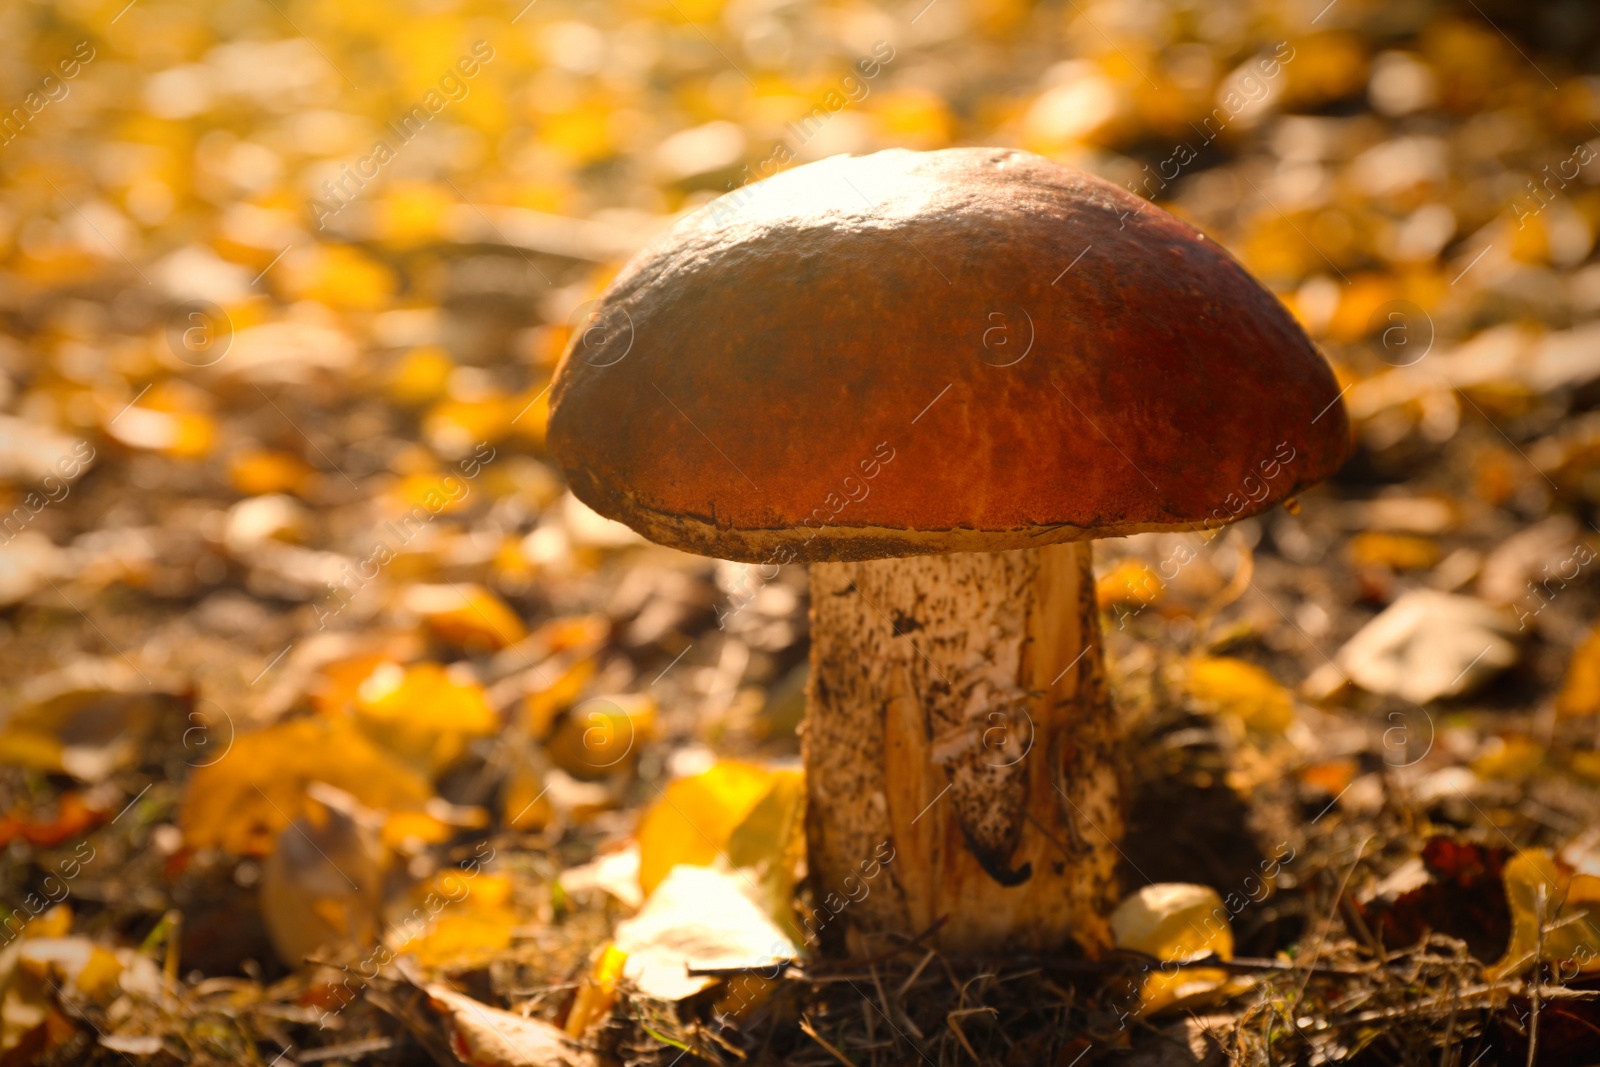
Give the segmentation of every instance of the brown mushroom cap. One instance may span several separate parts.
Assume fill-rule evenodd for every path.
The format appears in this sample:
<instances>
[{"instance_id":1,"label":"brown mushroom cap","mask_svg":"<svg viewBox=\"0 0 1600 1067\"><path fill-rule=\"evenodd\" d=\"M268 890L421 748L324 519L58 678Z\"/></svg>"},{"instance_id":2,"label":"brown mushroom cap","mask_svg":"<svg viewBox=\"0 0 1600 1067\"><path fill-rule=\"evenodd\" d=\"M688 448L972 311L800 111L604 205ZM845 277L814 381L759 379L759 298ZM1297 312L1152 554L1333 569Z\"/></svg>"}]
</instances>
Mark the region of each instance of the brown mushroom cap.
<instances>
[{"instance_id":1,"label":"brown mushroom cap","mask_svg":"<svg viewBox=\"0 0 1600 1067\"><path fill-rule=\"evenodd\" d=\"M896 150L811 163L733 193L679 223L630 262L576 329L553 386L548 444L580 500L655 541L708 555L754 562L807 561L1009 549L1059 541L1213 526L1259 512L1337 470L1349 449L1349 428L1334 375L1283 306L1215 243L1152 204L1076 169L1016 150L967 148L925 153Z\"/></svg>"}]
</instances>

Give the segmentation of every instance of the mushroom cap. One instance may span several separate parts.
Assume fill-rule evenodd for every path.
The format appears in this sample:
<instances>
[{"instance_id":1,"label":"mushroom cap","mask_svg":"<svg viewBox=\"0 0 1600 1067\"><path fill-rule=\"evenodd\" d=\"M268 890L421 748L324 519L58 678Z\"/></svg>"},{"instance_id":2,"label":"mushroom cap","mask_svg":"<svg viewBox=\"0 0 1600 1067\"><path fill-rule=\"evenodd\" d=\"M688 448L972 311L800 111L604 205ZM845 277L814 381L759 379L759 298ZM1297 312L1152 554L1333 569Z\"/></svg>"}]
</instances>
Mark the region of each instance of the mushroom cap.
<instances>
[{"instance_id":1,"label":"mushroom cap","mask_svg":"<svg viewBox=\"0 0 1600 1067\"><path fill-rule=\"evenodd\" d=\"M1348 453L1350 434L1335 376L1284 307L1215 242L1145 200L1078 170L1017 150L965 148L923 153L895 150L804 165L721 197L654 240L579 317L553 385L547 443L579 499L662 544L727 559L776 563L1009 549L1148 531L1207 528L1260 512L1336 471Z\"/></svg>"}]
</instances>

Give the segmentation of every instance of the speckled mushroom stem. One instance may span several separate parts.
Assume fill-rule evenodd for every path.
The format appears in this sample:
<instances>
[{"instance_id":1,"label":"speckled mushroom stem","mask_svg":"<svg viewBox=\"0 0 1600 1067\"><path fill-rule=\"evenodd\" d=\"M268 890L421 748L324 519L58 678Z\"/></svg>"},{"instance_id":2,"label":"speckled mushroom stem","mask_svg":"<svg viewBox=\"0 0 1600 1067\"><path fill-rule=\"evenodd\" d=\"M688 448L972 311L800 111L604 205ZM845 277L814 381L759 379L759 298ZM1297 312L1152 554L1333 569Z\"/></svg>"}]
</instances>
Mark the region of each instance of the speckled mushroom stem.
<instances>
[{"instance_id":1,"label":"speckled mushroom stem","mask_svg":"<svg viewBox=\"0 0 1600 1067\"><path fill-rule=\"evenodd\" d=\"M949 951L1048 950L1074 943L1095 954L1110 945L1107 917L1115 902L1115 869L1123 823L1115 715L1104 680L1088 543L993 553L963 553L812 565L811 677L804 742L809 874L816 911L809 924L825 950L855 954L889 947L874 934L919 934L945 916L931 943Z\"/></svg>"}]
</instances>

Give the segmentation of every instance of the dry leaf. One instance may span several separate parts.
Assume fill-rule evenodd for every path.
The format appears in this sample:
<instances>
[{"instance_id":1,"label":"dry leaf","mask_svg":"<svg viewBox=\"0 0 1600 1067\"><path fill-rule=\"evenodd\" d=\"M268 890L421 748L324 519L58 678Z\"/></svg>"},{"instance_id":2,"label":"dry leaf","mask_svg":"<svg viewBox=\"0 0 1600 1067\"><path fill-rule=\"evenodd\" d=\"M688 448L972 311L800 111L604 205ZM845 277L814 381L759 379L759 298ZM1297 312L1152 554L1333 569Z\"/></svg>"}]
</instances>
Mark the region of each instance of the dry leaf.
<instances>
[{"instance_id":1,"label":"dry leaf","mask_svg":"<svg viewBox=\"0 0 1600 1067\"><path fill-rule=\"evenodd\" d=\"M528 634L522 620L497 596L481 585L473 583L453 583L440 585L414 585L407 588L399 599L403 609L420 617L434 636L440 640L470 649L495 651L522 640Z\"/></svg>"},{"instance_id":2,"label":"dry leaf","mask_svg":"<svg viewBox=\"0 0 1600 1067\"><path fill-rule=\"evenodd\" d=\"M190 848L221 848L237 854L265 855L271 852L280 832L305 810L306 788L314 781L324 782L353 795L363 806L382 811L423 809L434 793L426 779L370 740L350 719L305 718L292 720L251 733L240 733L228 757L195 771L188 783L177 819Z\"/></svg>"},{"instance_id":3,"label":"dry leaf","mask_svg":"<svg viewBox=\"0 0 1600 1067\"><path fill-rule=\"evenodd\" d=\"M517 758L501 791L501 813L505 825L517 831L534 832L544 828L554 816L554 803L548 795L547 777L524 753Z\"/></svg>"},{"instance_id":4,"label":"dry leaf","mask_svg":"<svg viewBox=\"0 0 1600 1067\"><path fill-rule=\"evenodd\" d=\"M1544 848L1521 849L1505 863L1503 877L1512 920L1512 937L1504 957L1485 972L1492 981L1524 972L1534 964L1535 958L1558 963L1566 976L1600 969L1600 910L1600 876L1578 873Z\"/></svg>"},{"instance_id":5,"label":"dry leaf","mask_svg":"<svg viewBox=\"0 0 1600 1067\"><path fill-rule=\"evenodd\" d=\"M750 897L754 884L742 873L679 865L651 893L638 915L617 925L615 947L627 956L624 972L644 996L667 1001L679 1001L715 984L717 978L689 976L686 969L763 968L798 955L792 942Z\"/></svg>"},{"instance_id":6,"label":"dry leaf","mask_svg":"<svg viewBox=\"0 0 1600 1067\"><path fill-rule=\"evenodd\" d=\"M410 936L395 948L429 968L451 967L461 969L485 965L510 947L513 929L530 921L530 917L512 906L512 881L509 875L450 869L441 872L413 894L418 906L397 921L401 934ZM411 924L427 922L424 929L413 933Z\"/></svg>"},{"instance_id":7,"label":"dry leaf","mask_svg":"<svg viewBox=\"0 0 1600 1067\"><path fill-rule=\"evenodd\" d=\"M1229 915L1216 891L1208 886L1180 883L1150 884L1125 898L1113 913L1110 922L1117 947L1137 951L1164 961L1187 962L1214 956L1229 961L1233 954L1233 940ZM1137 991L1137 1015L1148 1015L1214 991L1227 981L1227 973L1219 969L1157 968L1143 976Z\"/></svg>"},{"instance_id":8,"label":"dry leaf","mask_svg":"<svg viewBox=\"0 0 1600 1067\"><path fill-rule=\"evenodd\" d=\"M1505 612L1475 599L1427 590L1409 590L1353 636L1335 656L1336 663L1354 683L1372 692L1398 696L1418 704L1469 692L1517 660L1516 622Z\"/></svg>"},{"instance_id":9,"label":"dry leaf","mask_svg":"<svg viewBox=\"0 0 1600 1067\"><path fill-rule=\"evenodd\" d=\"M388 748L428 775L435 776L460 759L470 738L494 735L500 727L499 715L491 708L483 689L464 672L427 662L404 668L392 663L380 663L357 689L356 720L373 741Z\"/></svg>"},{"instance_id":10,"label":"dry leaf","mask_svg":"<svg viewBox=\"0 0 1600 1067\"><path fill-rule=\"evenodd\" d=\"M750 763L728 760L719 762L704 773L673 782L663 789L644 815L635 834L640 846L640 885L647 897L659 886L673 868L681 864L704 866L715 863L725 854L729 838L737 826L771 788L773 773Z\"/></svg>"},{"instance_id":11,"label":"dry leaf","mask_svg":"<svg viewBox=\"0 0 1600 1067\"><path fill-rule=\"evenodd\" d=\"M277 844L263 866L260 893L261 912L276 952L285 963L295 966L327 946L349 942L366 948L376 943L388 855L379 837L383 818L361 807L349 794L320 783L310 784L303 813L280 833Z\"/></svg>"},{"instance_id":12,"label":"dry leaf","mask_svg":"<svg viewBox=\"0 0 1600 1067\"><path fill-rule=\"evenodd\" d=\"M1373 531L1365 531L1355 535L1350 542L1351 557L1358 566L1379 566L1399 570L1425 570L1434 567L1440 560L1441 554L1438 544L1430 539L1414 535Z\"/></svg>"},{"instance_id":13,"label":"dry leaf","mask_svg":"<svg viewBox=\"0 0 1600 1067\"><path fill-rule=\"evenodd\" d=\"M605 945L596 954L591 971L581 982L563 1029L572 1038L582 1037L591 1026L608 1015L616 998L618 980L622 978L627 955L614 945Z\"/></svg>"},{"instance_id":14,"label":"dry leaf","mask_svg":"<svg viewBox=\"0 0 1600 1067\"><path fill-rule=\"evenodd\" d=\"M1600 713L1600 627L1596 627L1585 639L1574 652L1568 666L1565 681L1557 698L1556 709L1561 716L1582 716Z\"/></svg>"},{"instance_id":15,"label":"dry leaf","mask_svg":"<svg viewBox=\"0 0 1600 1067\"><path fill-rule=\"evenodd\" d=\"M426 986L430 1006L444 1026L447 1047L464 1067L597 1067L594 1055L573 1045L559 1029L540 1019L526 1017L490 1007L439 984Z\"/></svg>"},{"instance_id":16,"label":"dry leaf","mask_svg":"<svg viewBox=\"0 0 1600 1067\"><path fill-rule=\"evenodd\" d=\"M1096 597L1099 608L1104 612L1118 606L1141 610L1160 599L1165 585L1156 575L1153 569L1143 561L1130 559L1122 561L1096 581Z\"/></svg>"},{"instance_id":17,"label":"dry leaf","mask_svg":"<svg viewBox=\"0 0 1600 1067\"><path fill-rule=\"evenodd\" d=\"M98 781L138 757L139 748L159 718L176 707L180 695L164 686L153 685L120 659L83 659L63 669L31 679L0 729L0 761L50 772L67 773L86 781Z\"/></svg>"},{"instance_id":18,"label":"dry leaf","mask_svg":"<svg viewBox=\"0 0 1600 1067\"><path fill-rule=\"evenodd\" d=\"M639 847L635 842L620 850L604 853L587 863L565 870L559 877L560 886L570 895L593 889L602 890L609 893L630 910L635 910L642 904L643 895L639 887Z\"/></svg>"},{"instance_id":19,"label":"dry leaf","mask_svg":"<svg viewBox=\"0 0 1600 1067\"><path fill-rule=\"evenodd\" d=\"M795 888L805 869L805 792L803 771L795 769L774 770L771 786L730 835L726 852L733 867L750 870L762 890L769 915L793 937L802 933L795 919Z\"/></svg>"},{"instance_id":20,"label":"dry leaf","mask_svg":"<svg viewBox=\"0 0 1600 1067\"><path fill-rule=\"evenodd\" d=\"M637 756L639 744L650 736L656 720L657 706L649 696L634 694L613 694L588 699L577 705L558 720L553 731L544 744L546 751L559 767L580 779L596 779L630 769Z\"/></svg>"},{"instance_id":21,"label":"dry leaf","mask_svg":"<svg viewBox=\"0 0 1600 1067\"><path fill-rule=\"evenodd\" d=\"M1189 693L1200 706L1213 713L1234 716L1249 729L1266 734L1282 734L1294 721L1293 695L1264 669L1242 660L1227 657L1198 658L1189 664L1186 684Z\"/></svg>"}]
</instances>

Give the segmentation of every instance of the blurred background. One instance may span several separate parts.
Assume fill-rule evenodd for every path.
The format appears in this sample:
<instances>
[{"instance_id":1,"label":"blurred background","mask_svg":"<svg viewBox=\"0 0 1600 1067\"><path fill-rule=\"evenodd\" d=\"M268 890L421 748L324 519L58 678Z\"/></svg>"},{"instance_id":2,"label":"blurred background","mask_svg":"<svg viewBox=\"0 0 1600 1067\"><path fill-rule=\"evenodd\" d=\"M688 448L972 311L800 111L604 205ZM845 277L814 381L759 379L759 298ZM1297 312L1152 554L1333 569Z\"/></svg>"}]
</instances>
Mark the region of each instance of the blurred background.
<instances>
[{"instance_id":1,"label":"blurred background","mask_svg":"<svg viewBox=\"0 0 1600 1067\"><path fill-rule=\"evenodd\" d=\"M1483 963L1500 957L1515 926L1499 878L1510 849L1542 849L1555 881L1600 874L1574 840L1600 813L1600 655L1591 575L1600 487L1600 11L1593 4L1423 0L912 0L901 3L712 0L10 1L0 11L0 918L0 1061L10 1064L150 1057L202 1062L446 1061L426 1028L466 1025L404 996L444 974L485 1004L628 1045L637 1063L734 1056L684 1022L608 1023L620 969L613 928L681 862L761 869L778 929L791 938L807 618L804 568L770 574L652 547L571 498L542 447L550 375L584 309L629 256L677 216L801 162L892 146L1013 145L1089 170L1155 201L1220 241L1287 304L1338 370L1358 442L1335 483L1213 541L1157 534L1096 545L1108 661L1141 759L1127 856L1143 879L1228 887L1289 839L1302 858L1269 901L1231 912L1240 953L1269 957L1295 944L1328 896L1319 871L1350 867L1368 905L1440 827L1488 849L1482 912L1412 923L1476 938ZM1109 1049L1091 999L1040 1022L1060 1050L1081 1030ZM409 979L372 980L374 954L410 960ZM936 1017L926 1047L953 1058L961 1047ZM795 1056L838 1062L801 1036Z\"/></svg>"}]
</instances>

